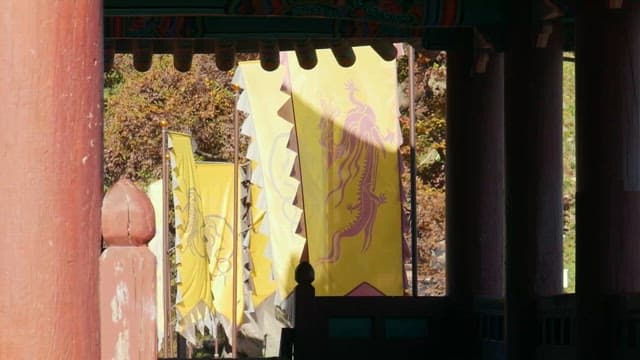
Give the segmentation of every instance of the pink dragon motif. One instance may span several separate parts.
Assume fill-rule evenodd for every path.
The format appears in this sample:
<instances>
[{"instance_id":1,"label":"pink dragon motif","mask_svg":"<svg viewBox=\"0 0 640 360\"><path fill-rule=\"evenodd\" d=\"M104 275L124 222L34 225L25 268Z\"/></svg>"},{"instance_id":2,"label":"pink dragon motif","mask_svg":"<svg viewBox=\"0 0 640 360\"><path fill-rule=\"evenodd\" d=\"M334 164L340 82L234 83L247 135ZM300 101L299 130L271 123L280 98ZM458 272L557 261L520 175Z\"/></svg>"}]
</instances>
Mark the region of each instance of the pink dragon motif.
<instances>
[{"instance_id":1,"label":"pink dragon motif","mask_svg":"<svg viewBox=\"0 0 640 360\"><path fill-rule=\"evenodd\" d=\"M371 107L358 100L355 95L357 90L353 83L349 82L347 86L350 101L354 106L347 114L339 142L334 145L332 117L336 112L329 109L326 116L321 119L320 125L322 132L320 143L327 151L327 167L331 168L334 163L339 163L337 168L338 184L335 188L331 189L326 197L327 201L333 196L337 196L336 208L345 200L345 189L348 184L355 181L358 194L357 200L353 203L345 205L348 210L356 213L355 218L346 226L332 234L327 256L319 260L323 262L336 262L340 257L340 246L343 238L355 236L363 232L364 237L361 252L366 252L371 244L374 224L379 206L386 202L386 196L382 194L376 194L376 181L380 152L384 155L384 142L379 130L376 125L376 116Z\"/></svg>"}]
</instances>

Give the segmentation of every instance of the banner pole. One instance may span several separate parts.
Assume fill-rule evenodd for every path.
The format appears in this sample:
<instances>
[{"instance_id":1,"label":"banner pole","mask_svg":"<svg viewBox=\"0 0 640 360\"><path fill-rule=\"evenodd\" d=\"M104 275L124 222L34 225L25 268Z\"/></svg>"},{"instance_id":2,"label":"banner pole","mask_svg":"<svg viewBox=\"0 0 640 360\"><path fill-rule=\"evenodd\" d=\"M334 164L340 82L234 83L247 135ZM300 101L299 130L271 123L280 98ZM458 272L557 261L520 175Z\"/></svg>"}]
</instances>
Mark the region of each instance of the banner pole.
<instances>
[{"instance_id":1,"label":"banner pole","mask_svg":"<svg viewBox=\"0 0 640 360\"><path fill-rule=\"evenodd\" d=\"M234 171L233 204L234 213L233 214L233 239L232 262L233 280L232 284L233 288L232 295L232 332L231 336L232 342L232 357L237 358L237 288L238 280L237 276L238 262L238 256L237 252L238 242L238 199L239 191L238 187L239 173L238 165L239 159L239 130L237 104L238 104L238 87L234 86L234 107L233 111L234 131L233 137L234 139Z\"/></svg>"},{"instance_id":2,"label":"banner pole","mask_svg":"<svg viewBox=\"0 0 640 360\"><path fill-rule=\"evenodd\" d=\"M417 235L417 215L416 176L417 172L416 167L416 140L415 117L415 89L414 68L415 56L413 46L409 45L409 56L408 60L409 70L409 82L410 138L410 161L411 199L410 197L411 209L410 219L411 227L412 285L412 294L414 297L418 295L418 288Z\"/></svg>"},{"instance_id":3,"label":"banner pole","mask_svg":"<svg viewBox=\"0 0 640 360\"><path fill-rule=\"evenodd\" d=\"M171 343L170 336L170 323L171 317L170 310L171 306L170 287L169 243L168 236L168 223L169 205L168 192L169 188L168 183L168 167L169 155L167 149L168 144L167 137L167 132L168 122L165 120L160 121L162 141L162 201L162 229L163 253L164 255L162 264L157 265L162 266L163 278L163 298L164 300L163 309L165 316L163 342L163 357L169 357L170 347Z\"/></svg>"}]
</instances>

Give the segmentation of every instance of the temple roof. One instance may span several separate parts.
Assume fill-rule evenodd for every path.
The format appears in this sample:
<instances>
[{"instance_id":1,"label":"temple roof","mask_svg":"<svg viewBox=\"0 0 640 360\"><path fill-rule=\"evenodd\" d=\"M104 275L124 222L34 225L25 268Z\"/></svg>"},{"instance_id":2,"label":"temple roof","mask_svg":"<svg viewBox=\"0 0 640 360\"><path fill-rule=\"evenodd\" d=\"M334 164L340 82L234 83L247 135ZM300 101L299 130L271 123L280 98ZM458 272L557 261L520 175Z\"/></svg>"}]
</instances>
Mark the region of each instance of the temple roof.
<instances>
[{"instance_id":1,"label":"temple roof","mask_svg":"<svg viewBox=\"0 0 640 360\"><path fill-rule=\"evenodd\" d=\"M349 66L352 54L350 46L372 45L384 59L392 57L394 42L409 42L426 48L445 49L449 46L449 34L452 29L462 27L474 27L498 49L503 44L506 5L504 0L459 1L455 0L212 0L104 0L105 66L109 67L115 53L133 53L138 71L147 69L154 53L174 54L178 70L188 70L192 55L199 53L216 53L220 58L218 66L222 68L233 67L235 52L253 52L269 58L263 65L274 61L279 51L296 50L298 56L308 60L304 67L313 67L314 49L331 48L342 66ZM535 21L541 22L556 18L571 19L572 7L569 0L542 3L532 13Z\"/></svg>"}]
</instances>

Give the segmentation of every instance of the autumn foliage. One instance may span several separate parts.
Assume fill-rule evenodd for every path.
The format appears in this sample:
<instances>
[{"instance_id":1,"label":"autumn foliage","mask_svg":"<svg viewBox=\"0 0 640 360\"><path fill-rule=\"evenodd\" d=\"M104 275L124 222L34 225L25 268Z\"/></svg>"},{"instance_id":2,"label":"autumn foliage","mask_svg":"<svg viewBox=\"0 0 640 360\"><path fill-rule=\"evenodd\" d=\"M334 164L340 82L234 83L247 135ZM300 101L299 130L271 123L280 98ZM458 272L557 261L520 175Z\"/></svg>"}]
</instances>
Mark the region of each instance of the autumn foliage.
<instances>
[{"instance_id":1,"label":"autumn foliage","mask_svg":"<svg viewBox=\"0 0 640 360\"><path fill-rule=\"evenodd\" d=\"M211 56L195 56L192 70L187 73L181 73L174 69L171 56L155 56L152 69L144 73L137 72L131 67L131 56L117 56L115 62L114 69L106 76L105 102L105 185L109 186L123 176L143 184L160 177L161 151L161 135L160 120L168 121L170 130L191 133L197 144L198 154L208 160L231 160L233 153L233 133L232 112L234 104L234 93L230 86L231 74L218 71Z\"/></svg>"},{"instance_id":2,"label":"autumn foliage","mask_svg":"<svg viewBox=\"0 0 640 360\"><path fill-rule=\"evenodd\" d=\"M416 53L416 60L414 69L415 97L416 161L417 176L416 181L417 224L418 234L418 287L420 295L445 295L445 170L446 146L446 53L435 51ZM408 79L409 71L406 56L399 60L399 72L401 116L400 121L403 133L404 143L401 149L406 170L402 177L403 188L409 195L410 183L409 165L410 155L410 131ZM405 239L410 240L409 233ZM409 208L408 202L404 207Z\"/></svg>"}]
</instances>

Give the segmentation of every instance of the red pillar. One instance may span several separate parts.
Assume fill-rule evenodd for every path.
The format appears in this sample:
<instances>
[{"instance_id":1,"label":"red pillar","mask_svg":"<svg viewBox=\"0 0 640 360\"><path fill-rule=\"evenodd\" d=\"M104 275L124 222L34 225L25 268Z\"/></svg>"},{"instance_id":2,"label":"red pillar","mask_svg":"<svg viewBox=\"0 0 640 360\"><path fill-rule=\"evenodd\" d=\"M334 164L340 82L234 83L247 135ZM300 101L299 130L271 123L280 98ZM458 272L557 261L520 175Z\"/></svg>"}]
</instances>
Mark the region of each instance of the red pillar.
<instances>
[{"instance_id":1,"label":"red pillar","mask_svg":"<svg viewBox=\"0 0 640 360\"><path fill-rule=\"evenodd\" d=\"M576 220L577 232L576 267L577 273L576 292L578 308L578 359L621 358L618 349L624 345L612 337L618 332L610 301L615 294L640 292L640 85L640 3L624 0L626 9L608 9L606 2L582 1L576 18L577 186Z\"/></svg>"},{"instance_id":2,"label":"red pillar","mask_svg":"<svg viewBox=\"0 0 640 360\"><path fill-rule=\"evenodd\" d=\"M483 72L474 71L475 62L481 60L474 55L472 31L460 31L455 41L460 47L449 49L447 53L447 234L447 295L453 298L469 298L479 296L499 298L503 296L504 196L504 65L502 53L492 53Z\"/></svg>"},{"instance_id":3,"label":"red pillar","mask_svg":"<svg viewBox=\"0 0 640 360\"><path fill-rule=\"evenodd\" d=\"M538 42L541 30L533 13L528 13L527 4L512 2L514 17L509 32L509 45L505 61L505 72L506 216L506 242L505 338L507 359L535 359L538 334L536 299L541 296L562 294L562 235L563 223L562 190L562 38L561 27L556 24L545 48Z\"/></svg>"},{"instance_id":4,"label":"red pillar","mask_svg":"<svg viewBox=\"0 0 640 360\"><path fill-rule=\"evenodd\" d=\"M498 53L482 53L482 48L474 51L473 32L469 30L459 30L451 40L453 46L447 50L447 127L446 218L447 294L455 307L455 326L451 329L450 338L454 339L449 348L454 353L453 358L468 359L478 358L480 353L474 341L478 333L474 319L474 297L503 298L505 213L504 208L504 68L503 55ZM476 69L475 65L482 63L484 56L490 56L485 69Z\"/></svg>"},{"instance_id":5,"label":"red pillar","mask_svg":"<svg viewBox=\"0 0 640 360\"><path fill-rule=\"evenodd\" d=\"M0 202L4 210L0 219L0 318L3 324L0 328L0 359L30 358L51 359L99 359L98 260L100 245L100 213L102 193L102 2L91 0L10 0L2 2L2 15L0 19L0 136L0 157L4 163L0 182Z\"/></svg>"}]
</instances>

